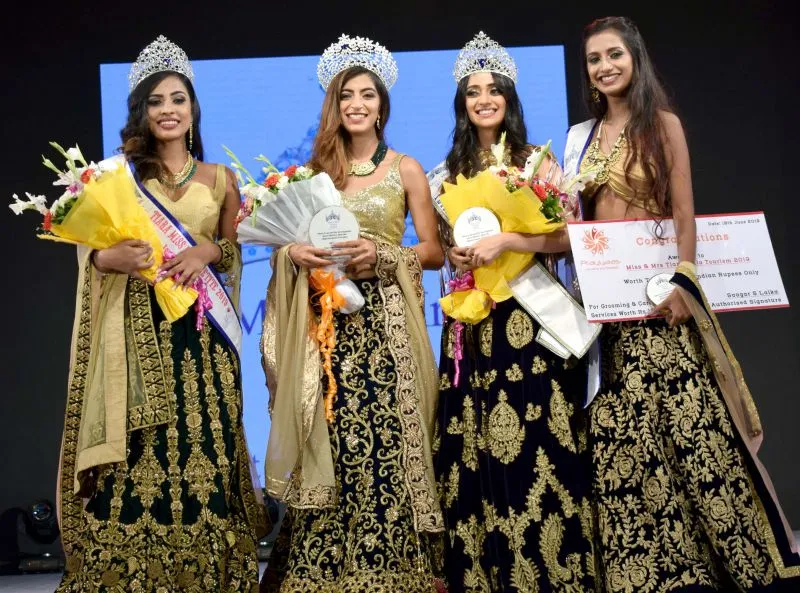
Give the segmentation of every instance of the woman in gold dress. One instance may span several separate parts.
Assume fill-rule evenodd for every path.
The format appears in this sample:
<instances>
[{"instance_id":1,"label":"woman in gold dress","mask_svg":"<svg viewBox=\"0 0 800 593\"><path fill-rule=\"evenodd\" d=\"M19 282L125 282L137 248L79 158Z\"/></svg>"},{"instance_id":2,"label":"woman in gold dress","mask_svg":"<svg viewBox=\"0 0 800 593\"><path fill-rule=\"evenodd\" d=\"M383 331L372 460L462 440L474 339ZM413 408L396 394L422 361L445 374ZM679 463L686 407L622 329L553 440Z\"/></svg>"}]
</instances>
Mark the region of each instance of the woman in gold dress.
<instances>
[{"instance_id":1,"label":"woman in gold dress","mask_svg":"<svg viewBox=\"0 0 800 593\"><path fill-rule=\"evenodd\" d=\"M194 591L251 592L257 587L258 573L255 540L266 528L262 505L254 490L242 423L242 401L238 354L221 329L206 320L200 330L193 311L171 323L165 319L152 288L138 272L153 265L148 243L130 240L104 250L81 253L76 316L72 348L69 391L60 472L60 519L67 562L59 593L83 593L91 591ZM207 266L236 275L240 265L233 224L240 202L235 178L223 165L201 163L200 109L192 84L192 68L182 50L161 36L143 51L131 70L128 120L122 134L124 159L132 170L141 201L151 199L158 209L175 220L191 245L161 268L180 285L189 286Z\"/></svg>"},{"instance_id":2,"label":"woman in gold dress","mask_svg":"<svg viewBox=\"0 0 800 593\"><path fill-rule=\"evenodd\" d=\"M663 593L677 591L800 591L800 559L792 549L792 535L775 499L768 476L755 456L762 437L758 416L737 363L699 285L695 271L696 236L689 156L681 122L671 111L636 26L629 19L613 17L596 20L585 29L583 44L586 101L595 119L570 128L564 167L600 167L600 172L583 194L587 219L602 220L673 217L680 262L671 281L678 287L657 307L662 318L607 324L602 339L603 390L591 405L590 438L599 526L598 556L606 589L610 592Z\"/></svg>"},{"instance_id":3,"label":"woman in gold dress","mask_svg":"<svg viewBox=\"0 0 800 593\"><path fill-rule=\"evenodd\" d=\"M514 298L495 304L487 318L476 325L464 324L462 330L449 318L443 327L440 363L441 386L437 428L436 472L439 480L448 539L443 557L449 592L540 591L594 591L591 518L589 501L590 479L582 407L586 386L584 366L575 360L565 361L535 340L540 326ZM457 175L471 177L497 163L489 148L506 132L504 163L522 168L531 152L516 86L516 66L506 50L481 32L463 49L457 61L454 74L458 85L454 102L456 123L452 148L442 169L453 184ZM565 229L546 235L503 233L483 239L470 248L450 246L446 254L452 266L461 272L490 263L506 250L544 254L565 252L570 248ZM553 157L547 157L537 174L557 184L562 171ZM456 357L458 332L463 330L463 358Z\"/></svg>"},{"instance_id":4,"label":"woman in gold dress","mask_svg":"<svg viewBox=\"0 0 800 593\"><path fill-rule=\"evenodd\" d=\"M443 531L442 516L437 501L430 446L438 381L423 314L421 269L441 267L443 259L425 173L414 159L387 148L383 136L389 116L389 89L398 75L393 57L381 46L367 39L343 36L322 55L318 71L326 97L309 167L327 173L341 193L343 205L353 212L360 223L360 239L336 245L333 253L304 244L287 245L277 253L268 298L264 351L271 396L272 427L266 465L268 491L290 506L262 584L262 590L288 592L432 591L434 586L431 534ZM309 307L309 269L328 266L332 254L349 258L347 272L360 288L367 304L353 314L334 313L335 341L331 364L337 390L330 424L326 422L322 394L329 386L327 376L321 379L321 354L308 333L318 313ZM420 242L412 248L401 246L407 210L412 216Z\"/></svg>"}]
</instances>

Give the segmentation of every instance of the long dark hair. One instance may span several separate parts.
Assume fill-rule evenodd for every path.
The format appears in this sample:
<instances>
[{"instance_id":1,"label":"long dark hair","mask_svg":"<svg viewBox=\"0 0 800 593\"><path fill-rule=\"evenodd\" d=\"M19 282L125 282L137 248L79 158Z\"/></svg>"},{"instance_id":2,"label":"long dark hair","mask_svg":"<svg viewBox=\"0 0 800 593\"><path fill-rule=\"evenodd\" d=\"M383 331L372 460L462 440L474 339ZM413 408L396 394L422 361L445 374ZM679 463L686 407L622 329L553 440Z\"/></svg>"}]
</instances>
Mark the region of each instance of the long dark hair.
<instances>
[{"instance_id":1,"label":"long dark hair","mask_svg":"<svg viewBox=\"0 0 800 593\"><path fill-rule=\"evenodd\" d=\"M466 76L459 81L454 100L455 124L453 135L453 145L446 159L446 163L452 182L459 173L468 177L480 171L482 167L479 155L480 147L477 131L469 118L466 105L466 95L470 76ZM527 143L527 131L524 121L523 109L513 81L504 75L492 73L494 84L506 100L506 108L504 120L498 132L498 139L502 132L506 131L506 146L510 148L512 165L523 168L529 154Z\"/></svg>"},{"instance_id":2,"label":"long dark hair","mask_svg":"<svg viewBox=\"0 0 800 593\"><path fill-rule=\"evenodd\" d=\"M130 94L128 98L128 116L125 126L120 132L122 143L120 149L128 160L133 163L138 174L143 180L160 177L165 167L156 150L156 140L150 130L147 112L147 100L153 89L162 81L172 75L180 79L187 89L191 105L193 131L191 154L196 160L203 161L203 146L200 128L201 110L193 85L187 77L177 72L166 71L153 74L139 83ZM188 130L185 138L187 149L189 145Z\"/></svg>"},{"instance_id":3,"label":"long dark hair","mask_svg":"<svg viewBox=\"0 0 800 593\"><path fill-rule=\"evenodd\" d=\"M599 120L607 113L608 105L606 97L600 92L598 102L591 99L591 85L586 64L586 45L589 37L606 30L612 30L619 34L632 57L633 69L628 95L630 115L625 131L630 149L625 165L626 178L631 187L637 187L630 181L630 171L636 162L640 163L651 190L651 196L663 216L670 216L672 209L669 184L669 168L664 147L665 135L660 112L673 112L669 99L658 78L642 37L635 23L627 17L606 17L594 21L584 28L581 49L581 57L583 65L583 89L585 102L591 114Z\"/></svg>"},{"instance_id":4,"label":"long dark hair","mask_svg":"<svg viewBox=\"0 0 800 593\"><path fill-rule=\"evenodd\" d=\"M347 82L358 75L367 74L371 79L377 91L380 102L379 113L380 127L375 129L379 141L384 142L384 131L390 115L390 103L388 91L379 77L371 71L361 66L357 66L346 69L335 76L328 86L323 103L319 128L314 140L309 167L316 171L323 171L328 174L336 187L340 189L346 184L349 159L347 152L350 137L342 122L340 107L341 91Z\"/></svg>"}]
</instances>

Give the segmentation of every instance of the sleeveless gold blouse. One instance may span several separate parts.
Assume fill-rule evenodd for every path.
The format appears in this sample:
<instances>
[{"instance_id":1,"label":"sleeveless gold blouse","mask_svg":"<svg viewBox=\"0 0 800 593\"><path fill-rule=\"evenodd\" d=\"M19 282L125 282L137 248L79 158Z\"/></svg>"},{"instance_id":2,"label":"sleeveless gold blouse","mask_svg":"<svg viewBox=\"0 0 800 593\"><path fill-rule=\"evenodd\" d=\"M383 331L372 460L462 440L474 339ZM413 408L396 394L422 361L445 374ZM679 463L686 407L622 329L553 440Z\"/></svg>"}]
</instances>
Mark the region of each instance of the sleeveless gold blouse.
<instances>
[{"instance_id":1,"label":"sleeveless gold blouse","mask_svg":"<svg viewBox=\"0 0 800 593\"><path fill-rule=\"evenodd\" d=\"M587 149L580 166L581 173L592 167L600 167L600 171L594 180L587 183L582 193L584 197L591 199L595 198L603 186L607 186L616 196L634 206L641 208L654 215L659 215L657 203L652 198L651 186L648 182L641 164L637 161L633 163L630 173L630 183L626 176L625 167L629 152L627 138L623 135L614 145L610 154L606 155L600 150L598 139L593 140Z\"/></svg>"},{"instance_id":2,"label":"sleeveless gold blouse","mask_svg":"<svg viewBox=\"0 0 800 593\"><path fill-rule=\"evenodd\" d=\"M164 192L164 188L158 180L150 179L145 182L146 187L169 213L179 221L197 243L212 242L217 238L219 219L225 195L226 185L225 167L221 164L217 164L215 185L213 189L200 182L190 182L187 187L185 193L176 201L171 200Z\"/></svg>"},{"instance_id":3,"label":"sleeveless gold blouse","mask_svg":"<svg viewBox=\"0 0 800 593\"><path fill-rule=\"evenodd\" d=\"M390 165L389 170L383 178L376 183L363 188L351 195L341 192L342 204L356 216L361 228L361 234L367 237L381 240L394 245L400 245L405 231L406 205L405 193L399 169L400 162L405 155L399 153Z\"/></svg>"}]
</instances>

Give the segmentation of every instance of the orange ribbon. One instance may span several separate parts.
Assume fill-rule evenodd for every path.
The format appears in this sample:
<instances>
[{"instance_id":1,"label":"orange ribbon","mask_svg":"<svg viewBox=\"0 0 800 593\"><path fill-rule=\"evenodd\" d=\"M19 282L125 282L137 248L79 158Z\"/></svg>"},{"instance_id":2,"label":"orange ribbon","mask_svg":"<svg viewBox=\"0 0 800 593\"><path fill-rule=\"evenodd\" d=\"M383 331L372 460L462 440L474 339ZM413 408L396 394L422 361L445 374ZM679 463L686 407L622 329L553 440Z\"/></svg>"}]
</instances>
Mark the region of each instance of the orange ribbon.
<instances>
[{"instance_id":1,"label":"orange ribbon","mask_svg":"<svg viewBox=\"0 0 800 593\"><path fill-rule=\"evenodd\" d=\"M325 410L326 420L330 423L334 422L333 404L336 397L337 387L332 370L332 352L335 346L335 335L333 323L333 311L338 310L345 305L345 298L335 289L338 282L333 272L327 272L317 268L312 270L309 277L311 285L315 290L314 297L319 297L321 312L320 320L315 333L323 359L323 368L328 379L328 384L325 396Z\"/></svg>"}]
</instances>

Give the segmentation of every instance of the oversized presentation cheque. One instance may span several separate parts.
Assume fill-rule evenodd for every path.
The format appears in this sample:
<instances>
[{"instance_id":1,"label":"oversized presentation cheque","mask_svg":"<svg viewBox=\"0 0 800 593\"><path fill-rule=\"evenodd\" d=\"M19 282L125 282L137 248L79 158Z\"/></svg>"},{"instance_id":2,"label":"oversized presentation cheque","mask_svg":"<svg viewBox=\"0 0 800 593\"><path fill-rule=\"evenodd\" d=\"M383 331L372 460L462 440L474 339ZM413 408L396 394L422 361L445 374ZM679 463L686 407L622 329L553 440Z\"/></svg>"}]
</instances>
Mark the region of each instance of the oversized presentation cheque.
<instances>
[{"instance_id":1,"label":"oversized presentation cheque","mask_svg":"<svg viewBox=\"0 0 800 593\"><path fill-rule=\"evenodd\" d=\"M659 224L649 220L602 221L569 223L568 229L584 306L588 321L605 322L642 319L651 316L655 301L669 293L668 280L679 262L676 237L672 219L665 219ZM785 307L789 305L775 257L763 211L737 214L705 215L696 217L697 235L697 274L712 309L717 312Z\"/></svg>"}]
</instances>

